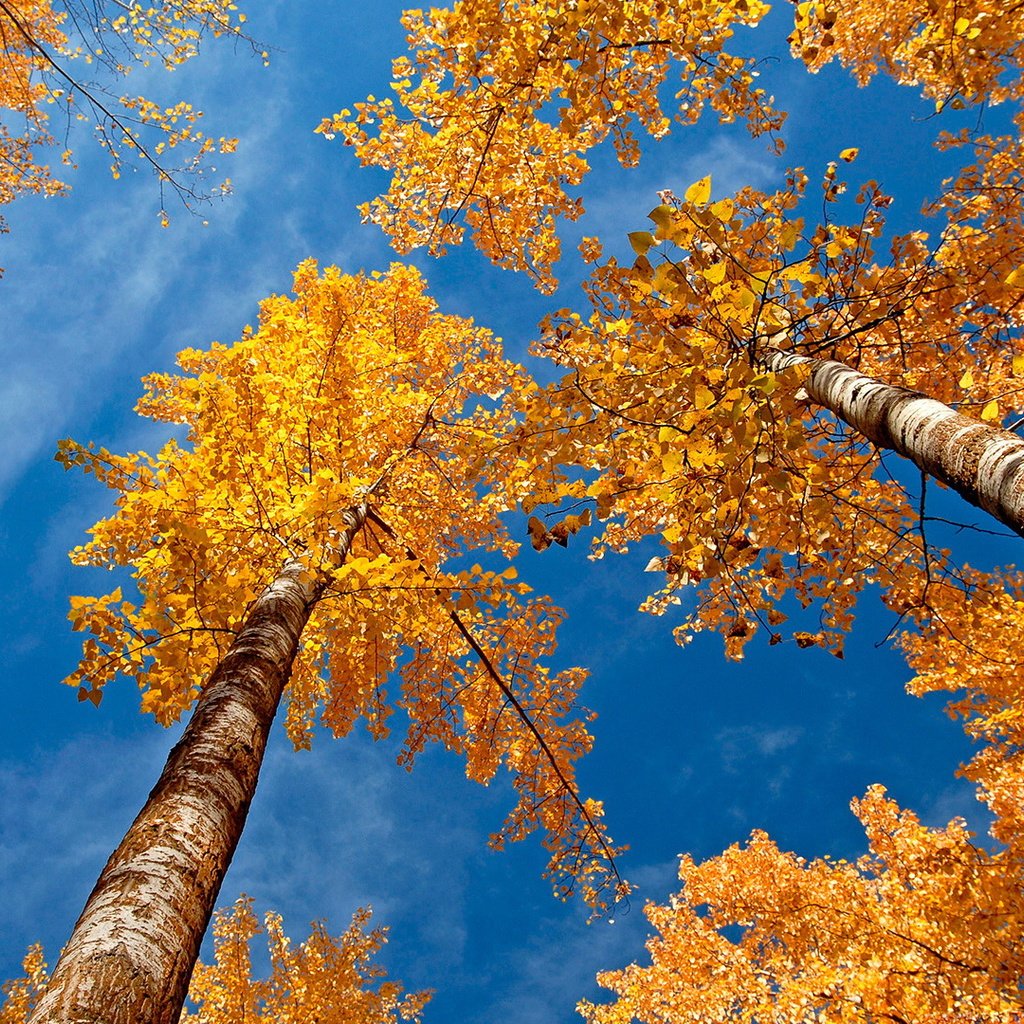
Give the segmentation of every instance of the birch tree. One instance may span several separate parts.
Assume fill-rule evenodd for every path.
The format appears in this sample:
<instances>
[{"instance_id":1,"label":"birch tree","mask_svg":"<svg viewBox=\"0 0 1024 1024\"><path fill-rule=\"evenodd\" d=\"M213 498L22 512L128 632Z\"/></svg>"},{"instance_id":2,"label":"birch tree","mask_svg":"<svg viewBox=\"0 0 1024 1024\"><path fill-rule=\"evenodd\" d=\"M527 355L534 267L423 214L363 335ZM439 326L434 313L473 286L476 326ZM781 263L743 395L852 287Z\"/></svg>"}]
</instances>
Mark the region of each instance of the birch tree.
<instances>
[{"instance_id":1,"label":"birch tree","mask_svg":"<svg viewBox=\"0 0 1024 1024\"><path fill-rule=\"evenodd\" d=\"M662 612L680 587L699 585L699 610L677 635L709 625L722 631L733 656L756 631L840 652L857 591L876 582L897 614L927 614L929 588L961 570L927 542L926 478L933 476L1020 532L1020 441L997 428L1018 409L1024 353L1018 334L1023 291L1019 117L1008 135L943 134L944 148L976 153L929 207L939 227L934 240L919 230L892 237L885 226L890 198L874 181L850 182L859 151L852 147L839 152L808 191L811 173L791 169L778 189L715 197L710 176L663 193L649 223L629 235L637 259L631 268L601 258L601 241L585 237L580 251L595 267L584 309L555 312L544 322L537 350L571 371L559 384L527 396L519 497L528 512L567 501L586 502L603 524L595 554L658 535L668 550L648 568L666 573L666 585L646 606ZM542 291L554 288L558 220L575 220L585 207L586 153L610 137L626 166L640 160L639 132L657 141L672 125L712 114L783 144L784 120L760 80L757 60L737 47L738 28L760 30L768 7L748 2L679 7L659 2L530 4L468 1L405 16L411 50L394 61L394 99L369 100L325 120L319 130L351 145L362 162L392 170L390 189L361 209L403 250L419 244L439 253L470 230L477 245L496 263L531 273ZM866 83L881 67L934 100L939 111L977 103L1018 103L1021 89L1019 11L997 18L988 5L900 4L882 19L862 5L839 9L815 0L797 5L788 45L811 72L838 58ZM781 634L779 601L787 592L819 610L820 627ZM892 447L916 463L919 486L897 486L880 459ZM675 72L682 83L672 105L663 86ZM550 541L539 519L530 530L540 547ZM557 466L579 466L587 483Z\"/></svg>"},{"instance_id":2,"label":"birch tree","mask_svg":"<svg viewBox=\"0 0 1024 1024\"><path fill-rule=\"evenodd\" d=\"M93 474L115 492L116 512L93 527L91 540L71 554L76 564L131 568L134 592L72 598L72 626L86 633L81 664L67 681L95 705L118 674L136 677L145 710L167 725L196 707L146 805L107 863L31 1019L176 1022L204 931L254 793L268 732L283 695L286 729L295 747L308 747L318 726L342 737L362 719L375 737L387 734L390 711L400 707L411 722L401 762L408 767L425 744L434 740L465 756L468 776L486 784L503 764L510 771L518 802L492 840L499 845L541 828L551 855L548 873L562 896L575 889L595 905L624 891L596 802L578 796L572 765L591 745L584 718L572 714L583 672L546 668L560 611L516 581L513 567L497 574L461 558L477 550L514 551L501 522L502 496L489 482L507 470L503 443L514 415L497 400L523 380L486 330L437 311L416 271L396 265L386 274L348 276L308 261L295 273L295 295L265 300L258 325L234 345L180 353L181 374L152 374L137 409L145 416L188 430L155 454L122 456L65 441L57 458ZM387 692L396 671L402 682L394 697Z\"/></svg>"}]
</instances>

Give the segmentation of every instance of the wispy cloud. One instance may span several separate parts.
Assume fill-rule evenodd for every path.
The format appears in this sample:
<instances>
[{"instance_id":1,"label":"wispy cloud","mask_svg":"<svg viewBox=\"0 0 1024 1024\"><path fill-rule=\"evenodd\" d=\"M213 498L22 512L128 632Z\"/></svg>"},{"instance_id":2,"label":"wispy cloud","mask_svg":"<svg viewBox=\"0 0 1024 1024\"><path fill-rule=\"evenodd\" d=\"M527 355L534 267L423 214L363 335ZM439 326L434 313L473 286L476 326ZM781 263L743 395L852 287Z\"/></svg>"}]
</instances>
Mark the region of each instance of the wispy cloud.
<instances>
[{"instance_id":1,"label":"wispy cloud","mask_svg":"<svg viewBox=\"0 0 1024 1024\"><path fill-rule=\"evenodd\" d=\"M53 957L66 937L103 865L141 807L174 739L174 733L153 727L118 737L99 730L49 750L38 749L34 760L0 761L0 802L5 810L0 838L0 873L11 881L5 905L5 932L15 951L41 940ZM13 975L17 964L3 963L3 978Z\"/></svg>"}]
</instances>

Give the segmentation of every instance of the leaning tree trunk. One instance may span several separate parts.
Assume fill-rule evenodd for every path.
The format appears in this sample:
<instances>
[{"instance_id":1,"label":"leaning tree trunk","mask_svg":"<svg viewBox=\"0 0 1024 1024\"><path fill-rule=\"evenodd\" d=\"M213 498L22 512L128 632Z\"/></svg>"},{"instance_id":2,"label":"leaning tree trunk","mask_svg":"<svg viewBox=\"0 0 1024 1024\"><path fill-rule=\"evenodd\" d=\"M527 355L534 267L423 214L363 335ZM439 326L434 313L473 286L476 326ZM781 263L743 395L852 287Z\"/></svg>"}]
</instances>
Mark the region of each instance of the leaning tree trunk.
<instances>
[{"instance_id":1,"label":"leaning tree trunk","mask_svg":"<svg viewBox=\"0 0 1024 1024\"><path fill-rule=\"evenodd\" d=\"M816 359L779 351L764 355L763 365L776 373L795 365L810 366L811 374L803 386L812 400L825 408L880 447L892 449L912 460L919 468L957 491L969 502L983 509L1024 537L1024 440L1012 433L965 416L938 401L911 390L881 382L836 361Z\"/></svg>"},{"instance_id":2,"label":"leaning tree trunk","mask_svg":"<svg viewBox=\"0 0 1024 1024\"><path fill-rule=\"evenodd\" d=\"M299 639L324 585L291 561L257 601L238 636L204 688L191 719L140 814L106 864L29 1024L177 1024L195 962L222 882L238 842L254 794L270 728L291 669ZM343 561L366 516L365 505L350 511L337 547L338 561Z\"/></svg>"}]
</instances>

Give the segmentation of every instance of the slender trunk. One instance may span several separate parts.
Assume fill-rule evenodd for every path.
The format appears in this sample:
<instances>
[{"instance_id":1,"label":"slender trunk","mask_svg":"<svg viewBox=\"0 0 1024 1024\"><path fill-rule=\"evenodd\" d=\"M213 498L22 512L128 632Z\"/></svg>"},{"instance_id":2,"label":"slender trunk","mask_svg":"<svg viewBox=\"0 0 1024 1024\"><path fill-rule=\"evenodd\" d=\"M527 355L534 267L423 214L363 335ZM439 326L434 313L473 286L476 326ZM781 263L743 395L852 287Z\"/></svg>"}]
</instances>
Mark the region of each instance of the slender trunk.
<instances>
[{"instance_id":1,"label":"slender trunk","mask_svg":"<svg viewBox=\"0 0 1024 1024\"><path fill-rule=\"evenodd\" d=\"M938 401L905 388L881 382L836 361L814 359L781 351L768 353L763 360L765 367L776 372L800 364L811 367L811 376L803 386L812 400L827 409L879 447L892 449L912 460L920 469L957 491L969 502L983 509L1024 537L1024 440L1012 433L965 416Z\"/></svg>"},{"instance_id":2,"label":"slender trunk","mask_svg":"<svg viewBox=\"0 0 1024 1024\"><path fill-rule=\"evenodd\" d=\"M247 621L206 685L182 738L172 750L162 774L140 814L106 864L29 1024L175 1024L178 1020L201 944L223 879L239 839L255 789L269 731L290 672L301 633L322 590L322 582L310 578L298 563L290 562L257 601ZM349 511L337 549L339 563L346 557L353 538L365 520L366 506Z\"/></svg>"}]
</instances>

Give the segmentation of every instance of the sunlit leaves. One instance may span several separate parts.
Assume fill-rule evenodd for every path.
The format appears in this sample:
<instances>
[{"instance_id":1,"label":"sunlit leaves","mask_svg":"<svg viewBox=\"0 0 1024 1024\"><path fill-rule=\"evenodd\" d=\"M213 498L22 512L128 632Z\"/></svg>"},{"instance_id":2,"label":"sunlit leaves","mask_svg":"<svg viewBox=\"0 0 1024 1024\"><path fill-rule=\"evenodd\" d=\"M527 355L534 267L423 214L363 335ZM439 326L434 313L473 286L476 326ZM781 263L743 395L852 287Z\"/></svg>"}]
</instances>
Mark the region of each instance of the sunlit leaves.
<instances>
[{"instance_id":1,"label":"sunlit leaves","mask_svg":"<svg viewBox=\"0 0 1024 1024\"><path fill-rule=\"evenodd\" d=\"M594 553L623 549L654 534L665 543L665 586L644 607L661 614L678 601L681 588L698 588L686 603L692 611L677 633L682 641L692 629L713 628L724 634L728 653L736 657L761 627L779 641L777 608L788 597L819 610L819 628L796 627L789 637L799 646L821 646L839 655L857 592L872 581L886 586L921 569L922 555L909 528L916 514L894 481L873 476L878 454L810 408L803 387L808 369L799 365L781 376L763 370L760 357L782 346L864 361L862 341L880 342L892 330L898 291L920 287L911 268L872 265L871 257L887 200L876 189L867 193L859 225L827 224L810 231L797 211L807 179L793 174L787 188L770 195L747 189L711 203L711 179L699 179L684 198L665 202L650 213L660 246L627 269L610 262L595 271L589 287L595 310L588 319L566 310L548 320L540 348L570 371L561 381L524 401L522 487L538 491L530 465L566 467L558 488L547 485L547 501L590 499L603 528ZM538 547L546 541L544 524L535 518L530 536Z\"/></svg>"},{"instance_id":2,"label":"sunlit leaves","mask_svg":"<svg viewBox=\"0 0 1024 1024\"><path fill-rule=\"evenodd\" d=\"M284 934L281 916L268 911L261 925L253 911L251 900L241 896L229 910L216 911L213 922L213 963L197 963L189 992L191 1006L182 1013L181 1024L299 1024L313 1020L322 1024L396 1024L400 1021L418 1022L430 992L404 993L401 983L387 979L385 969L374 960L387 939L386 928L369 929L370 910L358 910L345 932L334 938L322 924L314 924L309 938L296 944ZM0 1006L0 1024L25 1024L49 980L41 948L33 945L23 961L24 976L3 984L4 1003ZM265 933L270 972L264 979L253 974L253 939Z\"/></svg>"},{"instance_id":3,"label":"sunlit leaves","mask_svg":"<svg viewBox=\"0 0 1024 1024\"><path fill-rule=\"evenodd\" d=\"M426 742L438 742L465 756L469 777L488 783L502 765L511 772L518 802L495 842L543 828L551 855L550 873L561 894L577 888L596 904L619 881L598 814L589 815L575 788L574 761L589 749L590 735L574 707L583 672L549 670L560 613L548 600L532 596L511 570L457 565L452 559L476 550L516 551L499 516L509 505L504 482L516 458L506 439L515 426L514 409L498 404L497 396L531 390L520 369L502 358L493 336L464 319L439 313L416 270L396 265L386 274L348 276L308 261L296 271L293 296L275 296L262 303L259 326L233 345L179 353L180 374L152 373L137 408L145 416L188 429L183 440L170 440L159 453L123 456L63 441L57 459L92 473L116 492L116 513L93 526L91 540L71 555L78 564L131 567L138 594L73 598L70 618L86 636L81 664L67 681L95 704L116 675L134 676L143 692L142 707L167 724L186 712L235 637L252 604L290 559L301 561L318 590L286 688L285 726L295 746L309 746L318 723L340 737L362 720L375 736L386 735L391 712L402 708L410 726L402 761L408 766ZM347 529L346 513L359 502L369 504L368 519L341 565L336 555L337 538ZM551 538L562 544L583 522L581 517L551 526Z\"/></svg>"},{"instance_id":4,"label":"sunlit leaves","mask_svg":"<svg viewBox=\"0 0 1024 1024\"><path fill-rule=\"evenodd\" d=\"M963 586L937 585L931 589L927 608L918 611L919 629L905 633L900 642L916 675L908 687L913 693L946 692L955 695L949 711L964 720L965 731L982 746L962 772L978 785L980 794L995 815L993 832L1018 862L1024 852L1024 805L1019 798L1024 785L1024 764L1020 755L1024 745L1024 709L1018 665L1024 637L1024 579L1018 571L987 572L967 571Z\"/></svg>"},{"instance_id":5,"label":"sunlit leaves","mask_svg":"<svg viewBox=\"0 0 1024 1024\"><path fill-rule=\"evenodd\" d=\"M927 4L914 0L895 0L882 8L868 0L803 0L794 7L794 30L790 38L794 53L814 72L833 59L851 68L859 83L866 84L879 70L890 74L901 84L916 86L935 102L937 109L985 101L995 103L1022 96L1021 51L1024 28L1021 9L989 0L932 0Z\"/></svg>"},{"instance_id":6,"label":"sunlit leaves","mask_svg":"<svg viewBox=\"0 0 1024 1024\"><path fill-rule=\"evenodd\" d=\"M692 124L708 106L724 121L745 120L755 134L775 131L783 120L756 81L752 60L732 54L726 48L737 25L756 25L770 8L758 0L712 3L669 4L656 0L570 4L488 0L462 0L449 9L411 10L404 15L412 55L394 60L392 88L398 100L371 98L324 121L318 130L329 137L340 134L362 162L394 172L389 191L362 207L364 217L382 226L400 252L425 244L434 253L461 242L467 226L477 244L496 264L532 273L544 291L553 289L552 269L560 254L556 219L576 220L583 211L583 201L570 194L590 170L585 156L594 147L611 136L621 162L629 167L639 161L638 129L658 139L668 133L671 117ZM664 104L658 93L674 71L683 79L672 104Z\"/></svg>"},{"instance_id":7,"label":"sunlit leaves","mask_svg":"<svg viewBox=\"0 0 1024 1024\"><path fill-rule=\"evenodd\" d=\"M42 946L34 945L28 951L22 962L23 975L19 978L6 981L0 990L5 999L0 1007L0 1024L26 1024L28 1018L46 987L48 979L47 965L43 957Z\"/></svg>"},{"instance_id":8,"label":"sunlit leaves","mask_svg":"<svg viewBox=\"0 0 1024 1024\"><path fill-rule=\"evenodd\" d=\"M51 145L46 107L48 88L40 77L47 64L31 43L35 40L39 46L59 48L65 44L67 38L61 28L63 17L46 2L16 0L0 9L0 38L3 42L3 71L0 78L0 206L26 193L52 195L61 191L64 185L54 178L39 151Z\"/></svg>"},{"instance_id":9,"label":"sunlit leaves","mask_svg":"<svg viewBox=\"0 0 1024 1024\"><path fill-rule=\"evenodd\" d=\"M403 994L400 982L387 980L384 968L374 962L376 955L387 940L385 928L369 929L370 911L358 910L347 930L337 937L330 936L323 924L314 924L309 939L295 944L284 934L282 920L279 914L268 912L260 926L249 899L242 897L227 911L217 911L213 921L214 963L197 965L188 995L195 1009L182 1015L182 1024L283 1024L316 1021L320 1024L395 1024L399 1021L418 1021L430 992ZM252 939L265 932L271 974L263 979L252 976Z\"/></svg>"},{"instance_id":10,"label":"sunlit leaves","mask_svg":"<svg viewBox=\"0 0 1024 1024\"><path fill-rule=\"evenodd\" d=\"M711 192L711 176L707 176L692 184L684 193L684 198L686 202L695 206L701 206L706 205L709 200Z\"/></svg>"},{"instance_id":11,"label":"sunlit leaves","mask_svg":"<svg viewBox=\"0 0 1024 1024\"><path fill-rule=\"evenodd\" d=\"M979 850L961 821L955 819L944 828L927 828L874 787L853 806L867 833L870 851L856 863L826 859L809 861L778 849L763 833L755 832L746 847L735 846L701 865L684 856L679 869L684 888L664 906L648 905L646 912L657 934L646 943L652 963L599 974L599 982L615 994L609 1005L580 1004L589 1024L667 1024L687 1020L744 1022L799 1021L835 1024L866 1020L1003 1022L1019 1013L1020 952L1024 921L1019 862Z\"/></svg>"},{"instance_id":12,"label":"sunlit leaves","mask_svg":"<svg viewBox=\"0 0 1024 1024\"><path fill-rule=\"evenodd\" d=\"M733 657L763 628L773 644L788 638L801 647L822 647L840 657L859 591L876 583L901 613L925 603L931 574L947 572L946 553L927 549L915 528L921 512L862 437L811 406L804 388L809 366L794 366L781 376L764 370L769 355L782 349L830 357L886 379L918 387L993 424L1021 402L1013 344L1007 344L1007 305L1016 300L996 248L988 257L964 247L967 230L948 233L931 253L923 233L897 237L888 253L878 251L890 199L871 181L850 198L834 161L825 175L826 200L854 216L812 225L803 214L807 176L795 171L775 194L746 189L713 202L710 177L697 180L681 198L662 192L663 203L649 213L655 231L634 233L644 249L630 269L610 261L595 271L588 286L594 310L589 318L566 309L548 319L539 348L571 372L524 405L523 452L535 451L540 465L565 467L561 493L547 485L548 501L590 499L602 527L594 553L624 549L653 534L667 547L665 585L643 607L660 615L678 602L685 586L689 613L676 633L684 642L693 629L715 628ZM782 634L772 620L783 603L794 598L819 619Z\"/></svg>"},{"instance_id":13,"label":"sunlit leaves","mask_svg":"<svg viewBox=\"0 0 1024 1024\"><path fill-rule=\"evenodd\" d=\"M187 0L183 3L131 4L68 4L56 9L46 0L9 0L0 7L0 35L3 65L0 81L0 205L28 192L55 195L65 186L50 174L46 151L52 144L50 121L94 120L95 136L110 155L113 175L119 177L124 159L135 156L155 167L162 182L178 190L186 202L228 190L228 182L204 190L197 185L207 155L234 151L236 140L209 136L198 127L202 113L183 101L163 106L143 96L124 95L112 100L111 83L123 78L133 69L158 62L171 71L196 55L203 37L226 35L244 39L244 18L231 0ZM72 151L66 148L60 156L63 165L72 166ZM95 82L97 67L105 81Z\"/></svg>"}]
</instances>

